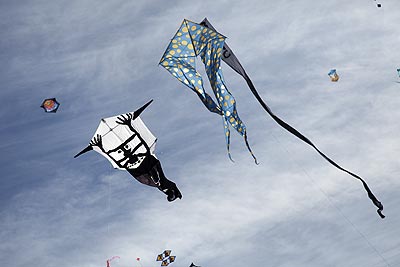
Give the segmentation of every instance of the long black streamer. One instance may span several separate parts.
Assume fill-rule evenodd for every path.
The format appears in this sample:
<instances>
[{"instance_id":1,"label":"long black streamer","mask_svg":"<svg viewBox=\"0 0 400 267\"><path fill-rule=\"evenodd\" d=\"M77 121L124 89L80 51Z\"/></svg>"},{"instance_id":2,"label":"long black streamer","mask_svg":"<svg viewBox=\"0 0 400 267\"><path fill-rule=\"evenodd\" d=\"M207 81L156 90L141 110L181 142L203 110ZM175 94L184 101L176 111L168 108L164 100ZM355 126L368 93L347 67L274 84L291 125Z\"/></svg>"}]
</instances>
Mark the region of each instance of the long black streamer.
<instances>
[{"instance_id":1,"label":"long black streamer","mask_svg":"<svg viewBox=\"0 0 400 267\"><path fill-rule=\"evenodd\" d=\"M382 219L386 217L382 213L383 209L383 205L375 196L369 188L366 182L359 176L345 169L339 165L327 156L322 152L306 137L297 130L275 115L262 99L259 95L254 86L252 82L248 77L244 77L249 87L253 94L259 102L271 117L282 127L306 143L311 146L324 158L331 164L342 171L343 171L354 177L362 182L364 187L367 192L369 197L375 206L378 207L377 213L379 214Z\"/></svg>"},{"instance_id":2,"label":"long black streamer","mask_svg":"<svg viewBox=\"0 0 400 267\"><path fill-rule=\"evenodd\" d=\"M340 170L348 174L361 181L364 187L367 192L368 196L376 207L378 208L377 212L382 219L386 216L382 214L383 208L382 204L375 196L369 188L366 182L359 176L345 169L339 165L327 156L322 152L306 137L293 127L275 115L272 111L259 95L254 85L237 58L227 44L225 43L223 48L222 59L225 62L234 70L243 77L246 81L251 91L261 105L268 114L282 127L304 142L311 146L326 160L331 164ZM215 29L206 18L200 24L215 30Z\"/></svg>"}]
</instances>

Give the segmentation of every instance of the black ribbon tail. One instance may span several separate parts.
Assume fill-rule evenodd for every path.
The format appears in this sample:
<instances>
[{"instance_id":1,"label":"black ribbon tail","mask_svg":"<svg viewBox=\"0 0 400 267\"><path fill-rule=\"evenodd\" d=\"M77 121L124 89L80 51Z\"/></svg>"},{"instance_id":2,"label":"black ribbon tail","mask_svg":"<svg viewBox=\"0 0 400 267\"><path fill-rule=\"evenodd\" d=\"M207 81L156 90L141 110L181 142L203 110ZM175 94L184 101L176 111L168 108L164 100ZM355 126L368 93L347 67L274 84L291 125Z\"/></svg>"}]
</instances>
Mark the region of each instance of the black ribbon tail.
<instances>
[{"instance_id":1,"label":"black ribbon tail","mask_svg":"<svg viewBox=\"0 0 400 267\"><path fill-rule=\"evenodd\" d=\"M382 219L386 216L382 214L383 208L382 204L375 196L369 188L366 182L359 176L343 168L327 156L322 152L306 137L297 130L275 115L263 100L258 93L249 77L245 72L243 76L246 81L251 91L261 105L270 116L282 127L304 142L311 146L325 159L331 164L340 170L347 173L362 182L364 187L368 194L368 196L376 207L378 208L377 212Z\"/></svg>"},{"instance_id":2,"label":"black ribbon tail","mask_svg":"<svg viewBox=\"0 0 400 267\"><path fill-rule=\"evenodd\" d=\"M248 150L253 158L255 162L256 165L259 165L259 161L258 163L257 159L252 151L250 146L248 142L247 135L245 132L244 137L245 143L248 149Z\"/></svg>"}]
</instances>

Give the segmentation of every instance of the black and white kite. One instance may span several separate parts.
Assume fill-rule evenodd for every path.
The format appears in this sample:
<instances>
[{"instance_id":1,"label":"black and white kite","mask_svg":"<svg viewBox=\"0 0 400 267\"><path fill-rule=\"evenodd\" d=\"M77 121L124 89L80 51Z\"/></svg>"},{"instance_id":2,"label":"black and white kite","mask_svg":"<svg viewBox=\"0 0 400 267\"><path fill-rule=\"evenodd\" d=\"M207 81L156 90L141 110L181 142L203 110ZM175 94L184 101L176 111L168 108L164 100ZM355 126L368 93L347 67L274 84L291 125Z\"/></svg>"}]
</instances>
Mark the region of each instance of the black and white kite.
<instances>
[{"instance_id":1,"label":"black and white kite","mask_svg":"<svg viewBox=\"0 0 400 267\"><path fill-rule=\"evenodd\" d=\"M151 100L136 111L102 119L89 145L74 157L75 158L84 153L93 150L99 153L109 160L115 169L126 170L137 180L141 183L150 186L156 187L167 195L167 201L173 201L177 198L183 198L175 183L167 179L164 174L159 160L155 157L155 148L157 139L150 131L143 122L139 116L144 109L153 101Z\"/></svg>"}]
</instances>

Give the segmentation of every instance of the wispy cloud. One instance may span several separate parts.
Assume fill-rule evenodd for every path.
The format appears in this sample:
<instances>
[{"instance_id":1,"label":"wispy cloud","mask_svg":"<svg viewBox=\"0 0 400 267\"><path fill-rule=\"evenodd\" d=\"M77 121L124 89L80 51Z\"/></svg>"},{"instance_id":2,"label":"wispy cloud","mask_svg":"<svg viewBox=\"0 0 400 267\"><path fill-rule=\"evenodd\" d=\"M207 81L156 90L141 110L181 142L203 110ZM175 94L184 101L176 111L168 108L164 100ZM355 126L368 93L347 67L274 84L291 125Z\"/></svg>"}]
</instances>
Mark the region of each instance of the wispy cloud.
<instances>
[{"instance_id":1,"label":"wispy cloud","mask_svg":"<svg viewBox=\"0 0 400 267\"><path fill-rule=\"evenodd\" d=\"M2 84L0 113L2 142L0 163L2 171L0 205L0 259L3 264L17 267L33 264L43 266L103 266L108 256L119 255L113 266L139 266L135 259L139 256L144 267L155 266L155 257L165 249L171 249L177 257L176 266L188 266L192 261L201 266L372 266L397 266L400 262L398 232L399 217L398 182L399 133L398 86L395 70L399 67L398 2L382 1L382 9L376 8L374 1L304 1L297 3L290 1L251 1L236 3L225 1L177 2L159 1L80 1L48 1L1 3L0 78ZM230 162L226 153L221 118L208 112L194 94L157 65L169 41L184 18L198 21L208 18L219 31L228 37L227 42L241 61L262 96L278 115L308 136L320 148L344 167L362 175L385 206L386 220L380 220L359 182L329 165L310 148L283 130L267 116L251 94L242 78L223 64L223 70L228 87L237 100L238 112L248 128L249 141L261 164L256 167L247 151L243 139L232 132L231 150L235 163ZM155 101L141 117L158 138L157 153L167 177L176 182L184 198L169 204L158 190L141 185L125 172L113 170L108 162L96 153L88 153L77 159L71 158L88 143L101 118L135 110L151 98ZM45 97L57 97L62 105L57 114L44 114L39 107ZM336 68L341 78L338 83L330 83L327 72L332 68Z\"/></svg>"}]
</instances>

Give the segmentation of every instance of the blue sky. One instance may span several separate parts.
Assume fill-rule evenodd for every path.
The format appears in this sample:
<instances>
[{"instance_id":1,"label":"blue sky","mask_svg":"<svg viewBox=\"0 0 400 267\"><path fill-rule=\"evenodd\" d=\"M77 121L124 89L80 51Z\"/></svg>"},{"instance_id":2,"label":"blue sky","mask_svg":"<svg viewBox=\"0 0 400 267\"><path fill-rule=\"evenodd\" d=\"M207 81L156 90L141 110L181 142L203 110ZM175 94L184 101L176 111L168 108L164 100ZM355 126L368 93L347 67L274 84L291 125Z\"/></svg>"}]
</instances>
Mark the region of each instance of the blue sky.
<instances>
[{"instance_id":1,"label":"blue sky","mask_svg":"<svg viewBox=\"0 0 400 267\"><path fill-rule=\"evenodd\" d=\"M282 1L123 1L119 0L101 1L85 0L0 1L0 100L1 139L0 260L5 266L104 266L107 258L117 254L122 258L112 262L112 266L139 267L135 259L140 256L143 267L158 267L155 256L168 248L177 256L175 267L189 266L191 262L204 267L224 266L325 267L379 267L400 265L400 220L399 179L400 133L399 87L396 69L400 67L398 1L382 1L380 10L372 0ZM227 157L221 117L207 111L197 96L157 64L183 19L200 22L205 16L222 33L251 78L260 94L276 114L306 135L323 151L344 167L362 176L385 207L386 219L381 221L360 182L330 166L309 147L282 129L264 112L240 76L223 64L224 77L229 89L236 99L238 112L247 127L250 144L261 165L255 165L241 137L232 130L231 149L234 164ZM87 145L102 118L135 110L150 99L155 100L140 117L158 138L157 153L167 177L176 182L183 195L182 199L169 203L158 190L138 184L127 172L114 170L106 159L93 152L74 159L74 155ZM62 103L57 114L45 114L39 106L47 97L55 97ZM334 67L340 76L339 83L331 83L327 73Z\"/></svg>"}]
</instances>

